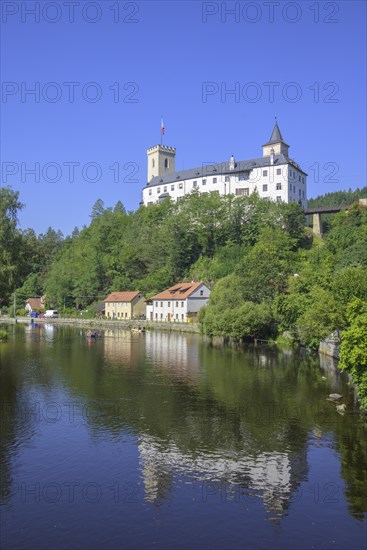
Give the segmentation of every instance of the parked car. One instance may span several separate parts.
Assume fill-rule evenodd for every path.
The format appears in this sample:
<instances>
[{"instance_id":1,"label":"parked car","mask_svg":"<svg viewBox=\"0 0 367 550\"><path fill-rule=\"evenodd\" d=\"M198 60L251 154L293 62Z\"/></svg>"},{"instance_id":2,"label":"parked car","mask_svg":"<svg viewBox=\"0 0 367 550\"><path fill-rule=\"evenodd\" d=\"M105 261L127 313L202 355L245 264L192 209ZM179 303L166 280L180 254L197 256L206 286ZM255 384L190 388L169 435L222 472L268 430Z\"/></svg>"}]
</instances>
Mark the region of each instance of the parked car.
<instances>
[{"instance_id":1,"label":"parked car","mask_svg":"<svg viewBox=\"0 0 367 550\"><path fill-rule=\"evenodd\" d=\"M47 310L44 315L44 318L58 318L59 316L58 311L56 310Z\"/></svg>"}]
</instances>

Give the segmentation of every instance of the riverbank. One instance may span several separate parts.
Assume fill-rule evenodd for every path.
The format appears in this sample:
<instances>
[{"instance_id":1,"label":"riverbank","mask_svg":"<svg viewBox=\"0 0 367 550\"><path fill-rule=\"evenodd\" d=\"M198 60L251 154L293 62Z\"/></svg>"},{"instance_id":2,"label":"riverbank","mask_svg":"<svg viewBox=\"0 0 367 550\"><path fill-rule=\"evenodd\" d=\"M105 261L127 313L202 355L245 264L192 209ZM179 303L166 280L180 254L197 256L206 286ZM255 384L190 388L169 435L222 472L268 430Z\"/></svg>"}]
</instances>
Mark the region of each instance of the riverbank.
<instances>
[{"instance_id":1,"label":"riverbank","mask_svg":"<svg viewBox=\"0 0 367 550\"><path fill-rule=\"evenodd\" d=\"M147 330L154 330L171 331L187 333L200 333L200 329L198 323L172 323L156 321L138 320L139 321L127 320L88 319L68 318L55 318L49 319L41 318L19 317L16 318L0 317L0 323L6 324L25 323L29 323L33 322L38 323L43 323L78 327L83 328L90 327L109 328L107 329L115 328L128 330L137 325L146 329Z\"/></svg>"}]
</instances>

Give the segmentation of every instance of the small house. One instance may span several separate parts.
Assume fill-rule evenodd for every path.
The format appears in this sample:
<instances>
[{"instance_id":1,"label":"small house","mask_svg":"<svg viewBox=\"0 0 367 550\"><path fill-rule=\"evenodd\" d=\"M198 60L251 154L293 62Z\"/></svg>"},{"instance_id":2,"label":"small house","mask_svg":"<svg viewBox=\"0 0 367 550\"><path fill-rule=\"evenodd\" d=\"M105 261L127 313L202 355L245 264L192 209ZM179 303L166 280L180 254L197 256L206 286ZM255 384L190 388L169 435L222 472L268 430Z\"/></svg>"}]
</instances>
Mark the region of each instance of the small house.
<instances>
[{"instance_id":1,"label":"small house","mask_svg":"<svg viewBox=\"0 0 367 550\"><path fill-rule=\"evenodd\" d=\"M147 301L147 319L153 321L176 322L191 322L195 319L199 310L208 303L210 294L210 290L204 282L200 281L201 282L179 283L156 295Z\"/></svg>"},{"instance_id":2,"label":"small house","mask_svg":"<svg viewBox=\"0 0 367 550\"><path fill-rule=\"evenodd\" d=\"M45 297L31 297L26 300L25 304L25 308L26 312L30 314L30 313L38 311L41 311L45 309L44 298Z\"/></svg>"},{"instance_id":3,"label":"small house","mask_svg":"<svg viewBox=\"0 0 367 550\"><path fill-rule=\"evenodd\" d=\"M137 319L145 317L146 310L145 299L143 295L137 291L135 292L113 292L104 300L105 312L105 319Z\"/></svg>"}]
</instances>

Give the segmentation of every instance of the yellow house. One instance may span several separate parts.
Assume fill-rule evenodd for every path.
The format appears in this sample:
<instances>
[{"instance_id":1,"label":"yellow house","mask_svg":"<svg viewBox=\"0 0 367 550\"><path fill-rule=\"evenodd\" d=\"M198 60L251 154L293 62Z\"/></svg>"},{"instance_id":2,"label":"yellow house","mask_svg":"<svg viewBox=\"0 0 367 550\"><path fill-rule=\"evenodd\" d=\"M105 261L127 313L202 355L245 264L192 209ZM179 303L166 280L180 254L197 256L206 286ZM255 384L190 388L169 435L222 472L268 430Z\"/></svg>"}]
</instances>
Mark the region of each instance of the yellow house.
<instances>
[{"instance_id":1,"label":"yellow house","mask_svg":"<svg viewBox=\"0 0 367 550\"><path fill-rule=\"evenodd\" d=\"M108 319L129 319L138 318L144 315L144 317L146 312L145 297L139 292L113 292L104 300L105 306L105 317Z\"/></svg>"}]
</instances>

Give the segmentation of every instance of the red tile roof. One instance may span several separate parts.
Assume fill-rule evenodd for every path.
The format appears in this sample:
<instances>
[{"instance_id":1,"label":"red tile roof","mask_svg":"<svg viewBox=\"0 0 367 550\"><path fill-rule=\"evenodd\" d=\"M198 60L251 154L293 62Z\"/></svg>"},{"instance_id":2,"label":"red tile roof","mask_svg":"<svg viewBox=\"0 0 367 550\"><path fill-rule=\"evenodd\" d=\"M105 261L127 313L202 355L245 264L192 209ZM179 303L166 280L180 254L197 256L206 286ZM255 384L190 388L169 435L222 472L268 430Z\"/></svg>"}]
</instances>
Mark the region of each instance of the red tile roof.
<instances>
[{"instance_id":1,"label":"red tile roof","mask_svg":"<svg viewBox=\"0 0 367 550\"><path fill-rule=\"evenodd\" d=\"M158 300L181 299L185 299L189 297L200 285L205 284L201 281L199 282L193 282L189 283L183 282L184 283L179 283L156 295L151 298L151 300Z\"/></svg>"},{"instance_id":2,"label":"red tile roof","mask_svg":"<svg viewBox=\"0 0 367 550\"><path fill-rule=\"evenodd\" d=\"M137 291L135 292L113 292L103 301L106 302L130 302L140 293Z\"/></svg>"},{"instance_id":3,"label":"red tile roof","mask_svg":"<svg viewBox=\"0 0 367 550\"><path fill-rule=\"evenodd\" d=\"M43 309L44 309L44 304L42 300L42 298L28 298L26 301L26 303L28 303L32 309L32 310Z\"/></svg>"}]
</instances>

